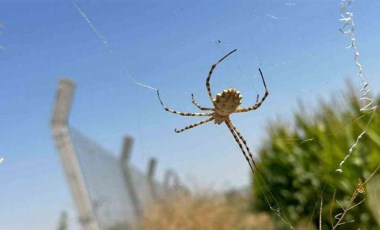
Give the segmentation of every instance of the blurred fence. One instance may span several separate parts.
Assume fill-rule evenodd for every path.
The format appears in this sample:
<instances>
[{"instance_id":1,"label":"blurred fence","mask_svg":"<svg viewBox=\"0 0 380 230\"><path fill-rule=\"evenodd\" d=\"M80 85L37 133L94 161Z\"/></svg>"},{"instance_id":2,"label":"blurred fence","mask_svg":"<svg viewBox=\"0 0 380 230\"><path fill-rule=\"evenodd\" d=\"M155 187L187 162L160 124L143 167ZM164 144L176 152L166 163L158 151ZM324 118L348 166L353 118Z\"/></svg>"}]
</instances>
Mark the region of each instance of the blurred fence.
<instances>
[{"instance_id":1,"label":"blurred fence","mask_svg":"<svg viewBox=\"0 0 380 230\"><path fill-rule=\"evenodd\" d=\"M51 124L53 133L57 147L74 201L78 211L79 220L83 230L97 230L138 229L138 220L143 214L145 208L156 199L162 198L169 192L171 193L175 187L179 185L179 179L173 171L168 171L165 175L164 184L160 184L154 180L154 174L157 163L155 159L150 159L148 170L146 174L131 165L129 162L133 140L131 137L125 137L122 153L119 158L111 154L101 146L74 128L68 125L68 118L74 92L75 84L69 80L61 80L58 87L52 120ZM170 181L173 181L176 186L170 186Z\"/></svg>"}]
</instances>

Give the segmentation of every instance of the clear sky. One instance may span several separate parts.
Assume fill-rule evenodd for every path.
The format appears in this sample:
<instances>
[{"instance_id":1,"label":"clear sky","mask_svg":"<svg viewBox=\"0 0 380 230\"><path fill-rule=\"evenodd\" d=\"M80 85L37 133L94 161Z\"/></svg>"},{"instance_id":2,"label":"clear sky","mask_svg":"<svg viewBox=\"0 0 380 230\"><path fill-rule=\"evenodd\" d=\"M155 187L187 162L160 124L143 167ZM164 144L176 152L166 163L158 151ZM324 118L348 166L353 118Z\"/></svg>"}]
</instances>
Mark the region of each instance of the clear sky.
<instances>
[{"instance_id":1,"label":"clear sky","mask_svg":"<svg viewBox=\"0 0 380 230\"><path fill-rule=\"evenodd\" d=\"M56 85L62 76L76 81L77 87L70 123L117 155L120 151L123 134L129 134L136 138L131 162L145 172L148 159L153 156L159 160L157 178L161 179L165 169L173 169L189 184L202 187L227 188L243 186L249 183L249 168L227 128L210 123L181 134L174 133L174 128L180 128L200 120L193 117L182 117L167 113L161 108L154 91L137 85L131 79L160 89L165 103L176 110L197 111L191 103L191 93L195 94L200 104L210 106L204 81L212 64L228 52L236 48L237 52L224 61L215 71L211 81L214 93L230 87L238 88L243 96L244 105L253 104L257 93L264 94L257 68L262 67L271 94L260 109L250 113L233 115L232 119L255 152L259 147L268 121L277 117L287 120L301 98L309 107L321 98L340 97L346 79L351 79L356 87L360 86L353 61L352 50L346 48L349 39L339 32L339 0L236 1L75 1L97 30L98 35L71 1L0 0L0 52L0 157L6 158L0 168L0 228L6 230L55 229L61 209L69 211L71 222L75 221L72 201L49 126ZM365 74L374 93L378 94L380 87L379 61L380 45L380 0L362 0L354 3L351 9L355 12L356 34ZM77 228L71 223L71 229Z\"/></svg>"}]
</instances>

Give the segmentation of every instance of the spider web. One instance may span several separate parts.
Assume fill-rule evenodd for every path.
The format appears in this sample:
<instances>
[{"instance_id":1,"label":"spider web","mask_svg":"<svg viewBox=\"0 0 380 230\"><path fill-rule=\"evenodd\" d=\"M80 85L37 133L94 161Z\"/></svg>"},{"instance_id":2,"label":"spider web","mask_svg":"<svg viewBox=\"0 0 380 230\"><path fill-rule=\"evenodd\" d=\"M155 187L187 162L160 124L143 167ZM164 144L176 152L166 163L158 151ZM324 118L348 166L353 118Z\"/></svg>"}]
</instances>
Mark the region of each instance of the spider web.
<instances>
[{"instance_id":1,"label":"spider web","mask_svg":"<svg viewBox=\"0 0 380 230\"><path fill-rule=\"evenodd\" d=\"M260 78L257 74L257 67L261 67L270 82L268 86L270 93L269 100L274 100L280 96L270 88L276 84L276 76L271 75L271 69L281 70L294 68L300 62L305 64L305 69L297 67L296 75L301 73L317 60L325 58L330 54L335 54L341 48L336 46L330 47L325 46L329 51L320 54L317 49L310 52L293 51L273 58L263 50L259 48L261 43L249 33L247 40L240 41L224 35L220 36L216 29L208 35L209 39L203 42L207 44L208 52L213 52L213 58L208 58L206 63L201 67L203 75L194 79L193 71L186 73L186 69L191 69L196 66L189 61L185 66L176 66L179 61L170 66L180 69L186 75L179 78L169 77L171 71L165 71L168 75L159 81L153 78L145 78L132 74L125 63L121 69L122 75L130 79L131 83L144 89L156 91L160 87L164 98L171 107L186 111L195 111L189 100L176 101L172 98L189 98L192 89L200 102L205 102L207 98L203 81L210 66L217 58L228 52L237 46L242 47L242 54L237 59L229 58L229 62L218 67L212 80L214 94L227 86L233 85L244 90L246 100L252 102L249 98L255 98L256 94L264 94L260 86ZM377 110L377 106L370 94L370 89L369 85L364 77L362 64L359 59L359 52L354 31L355 28L353 14L349 9L351 1L342 0L340 7L341 11L340 20L344 24L340 29L350 40L349 48L354 51L354 60L361 86L361 100L363 105L360 111L365 112L370 111L372 115L364 130L359 134L349 150L347 155L341 162L337 171L343 172L342 167L362 138L366 134L367 127L371 125L372 118ZM256 4L251 5L244 2L243 4L249 5L251 10L241 18L246 21L248 25L258 28L260 23L275 24L288 23L292 11L303 3L295 2L282 2L269 7L261 7ZM305 89L299 89L295 92L284 91L284 93L293 94L311 101L307 108L312 108L316 102L315 98L326 97L327 92L340 89L334 84L338 82L331 77L322 79L327 82L318 89L324 88L321 93L307 84L307 79L300 77L291 77L288 84L301 84L306 83ZM292 228L282 210L284 201L277 201L273 192L268 189L268 182L258 173L261 185L261 189L265 195L267 204L276 215ZM106 36L99 32L96 25L91 21L89 16L73 0L73 5L83 19L93 31L108 52L112 55L120 51L112 48ZM209 135L223 135L218 137L226 141L214 146L223 154L229 154L230 149L227 145L233 145L236 153L241 151L225 127L217 128L216 132L211 130ZM143 137L142 131L146 117L141 109L142 105L137 102L136 110L138 114L137 122L139 126L139 139L145 143L140 145L140 152L151 151L155 147L149 147L148 137ZM276 104L269 109L274 115L269 115L267 120L274 119L277 114L286 113L288 108L284 108L281 104ZM250 133L251 129L236 116L231 119L236 123L238 128L242 127L242 133ZM255 138L247 138L250 147L260 145L259 135L255 134ZM185 121L179 119L169 126L171 127L184 126L193 121L189 119ZM183 20L185 9L179 7L174 13L176 19ZM198 83L198 87L175 87L183 82L191 82ZM309 137L298 141L299 145L316 140L316 137ZM154 97L147 91L141 91L138 97ZM191 134L181 137L167 136L176 141L188 138ZM272 34L277 35L283 32L273 30ZM310 22L311 27L317 25L314 20ZM258 126L255 130L260 131L263 127ZM209 127L202 127L202 129L211 129L210 124ZM314 7L319 8L319 4L315 3ZM223 83L218 83L219 79L223 79ZM326 136L335 134L326 132ZM231 79L225 76L236 76ZM211 103L206 104L200 103L207 107ZM355 118L360 120L364 115ZM180 43L186 40L182 37ZM188 61L189 57L182 55ZM196 56L203 56L202 52ZM277 25L276 30L282 27ZM252 63L248 68L247 63ZM260 109L255 113L260 114ZM260 118L260 123L265 119ZM254 36L260 37L260 33ZM255 56L249 53L257 53ZM312 73L311 77L316 77ZM352 123L347 123L348 127ZM191 146L187 144L185 148ZM242 36L246 35L243 31ZM274 93L274 99L271 98Z\"/></svg>"},{"instance_id":2,"label":"spider web","mask_svg":"<svg viewBox=\"0 0 380 230\"><path fill-rule=\"evenodd\" d=\"M286 224L288 225L291 230L293 227L288 221L282 212L281 207L272 193L268 187L265 180L262 176L258 170L256 173L260 180L263 186L261 189L265 195L266 200L270 208L273 212L276 215ZM112 55L114 52L110 47L110 45L106 37L101 34L87 15L79 6L74 0L73 4L80 15L93 31L97 37L103 44L107 51ZM136 81L132 75L126 67L125 68L122 73L126 74L135 85L151 90L157 91L158 89L143 83ZM213 40L216 46L224 52L226 51L223 43L219 40ZM268 17L273 18L279 20L279 19L272 15L267 15ZM255 86L254 87L257 97L259 94ZM233 142L235 146L237 146L237 142ZM240 67L239 65L240 72L242 72ZM258 78L255 75L254 78ZM141 133L140 136L141 138Z\"/></svg>"}]
</instances>

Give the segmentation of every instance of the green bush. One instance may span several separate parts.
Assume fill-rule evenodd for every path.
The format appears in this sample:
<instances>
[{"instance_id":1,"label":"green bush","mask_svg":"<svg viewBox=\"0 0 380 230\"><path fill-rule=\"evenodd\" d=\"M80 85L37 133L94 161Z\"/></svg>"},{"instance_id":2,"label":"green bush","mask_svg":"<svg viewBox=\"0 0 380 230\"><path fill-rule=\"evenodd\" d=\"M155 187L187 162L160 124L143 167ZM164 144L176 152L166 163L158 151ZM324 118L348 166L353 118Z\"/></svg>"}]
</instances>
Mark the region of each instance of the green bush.
<instances>
[{"instance_id":1,"label":"green bush","mask_svg":"<svg viewBox=\"0 0 380 230\"><path fill-rule=\"evenodd\" d=\"M323 196L322 229L332 229L332 222L336 222L333 217L342 211L340 204L345 208L357 187L359 178L364 181L376 168L380 162L380 111L377 109L367 130L366 134L362 136L359 143L343 166L343 173L335 172L358 136L365 128L371 118L372 112L360 112L360 102L354 93L353 89L349 86L347 91L341 95L342 101L336 100L329 103L321 102L313 116L309 114L310 108L300 105L299 110L295 112L293 124L289 124L282 121L271 122L267 129L268 136L264 141L260 152L260 158L257 164L265 184L259 180L260 176L256 174L253 175L253 183L254 199L252 206L255 210L270 211L265 195L271 197L265 191L265 185L278 202L282 212L294 227L300 222L308 222L317 227L319 220L320 200ZM338 229L379 229L369 204L365 202L350 210L343 221L355 221L340 226ZM365 199L367 194L358 194L355 202ZM336 201L332 201L335 193ZM379 208L380 204L374 206ZM380 100L376 100L379 105Z\"/></svg>"}]
</instances>

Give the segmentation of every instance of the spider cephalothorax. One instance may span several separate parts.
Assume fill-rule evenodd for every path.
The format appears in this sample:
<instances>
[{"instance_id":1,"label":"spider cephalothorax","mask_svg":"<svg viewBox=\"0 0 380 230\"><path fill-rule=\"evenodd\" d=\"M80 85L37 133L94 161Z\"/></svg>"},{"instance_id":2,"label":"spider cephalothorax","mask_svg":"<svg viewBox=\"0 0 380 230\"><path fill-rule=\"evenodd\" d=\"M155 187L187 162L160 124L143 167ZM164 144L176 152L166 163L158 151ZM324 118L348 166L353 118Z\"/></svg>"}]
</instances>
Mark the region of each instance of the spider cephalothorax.
<instances>
[{"instance_id":1,"label":"spider cephalothorax","mask_svg":"<svg viewBox=\"0 0 380 230\"><path fill-rule=\"evenodd\" d=\"M205 113L197 113L179 112L171 109L165 106L160 97L158 89L157 94L160 102L166 111L176 114L184 116L206 116L210 117L206 119L185 127L185 128L179 130L175 129L175 132L179 133L184 131L214 120L215 124L220 124L224 122L227 126L233 135L235 140L238 144L250 166L253 173L255 164L253 157L245 140L238 130L233 124L229 117L229 115L233 113L246 112L259 108L269 94L266 85L261 69L259 67L259 71L265 88L265 93L259 102L259 95L257 95L256 102L255 104L249 107L240 107L242 101L242 97L239 91L233 88L228 89L223 91L222 93L218 93L215 99L212 95L210 84L210 79L214 69L218 64L231 54L237 50L235 49L220 59L217 63L213 64L209 72L208 76L206 80L206 86L208 94L214 106L213 108L205 107L200 106L195 100L193 93L192 96L192 103L196 106L201 110L211 112Z\"/></svg>"}]
</instances>

